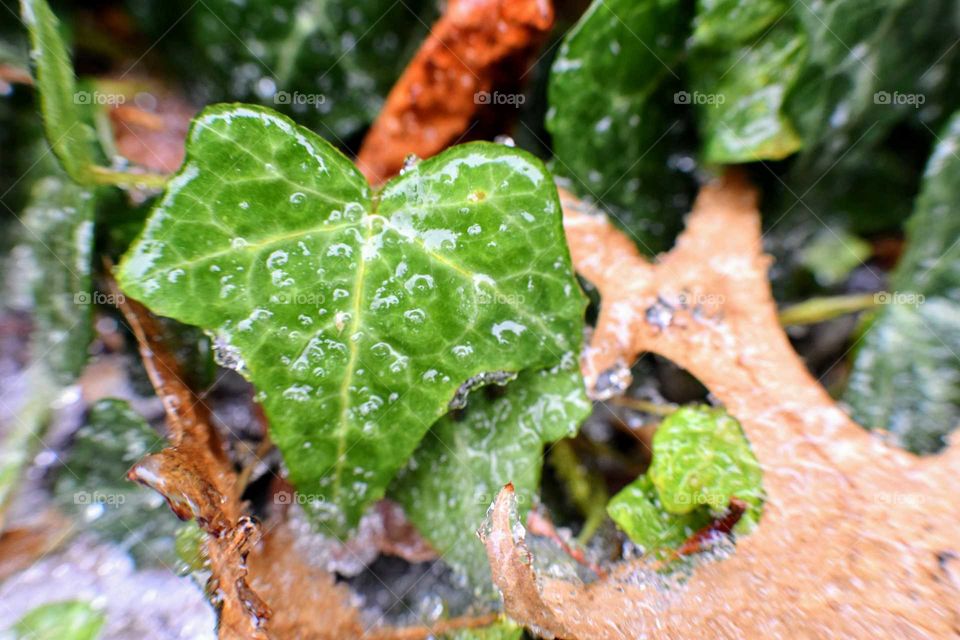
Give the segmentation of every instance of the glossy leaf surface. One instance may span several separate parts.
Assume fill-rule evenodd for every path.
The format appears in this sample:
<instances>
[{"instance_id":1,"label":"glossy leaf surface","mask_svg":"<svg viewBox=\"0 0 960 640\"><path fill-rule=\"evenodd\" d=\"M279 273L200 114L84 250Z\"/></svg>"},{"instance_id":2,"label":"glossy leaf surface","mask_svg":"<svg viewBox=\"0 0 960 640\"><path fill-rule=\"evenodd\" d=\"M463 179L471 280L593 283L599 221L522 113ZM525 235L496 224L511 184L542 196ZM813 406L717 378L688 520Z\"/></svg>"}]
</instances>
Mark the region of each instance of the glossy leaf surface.
<instances>
[{"instance_id":1,"label":"glossy leaf surface","mask_svg":"<svg viewBox=\"0 0 960 640\"><path fill-rule=\"evenodd\" d=\"M543 164L522 151L486 143L462 145L416 165L375 194L351 162L320 137L263 107L221 105L209 108L196 119L189 135L187 160L151 216L144 231L120 265L119 278L124 290L160 314L203 327L214 335L221 363L238 369L256 385L292 479L313 512L338 535L354 525L366 505L377 499L464 382L481 373L543 368L558 363L566 353L579 351L584 301L572 274L555 187Z\"/></svg>"}]
</instances>

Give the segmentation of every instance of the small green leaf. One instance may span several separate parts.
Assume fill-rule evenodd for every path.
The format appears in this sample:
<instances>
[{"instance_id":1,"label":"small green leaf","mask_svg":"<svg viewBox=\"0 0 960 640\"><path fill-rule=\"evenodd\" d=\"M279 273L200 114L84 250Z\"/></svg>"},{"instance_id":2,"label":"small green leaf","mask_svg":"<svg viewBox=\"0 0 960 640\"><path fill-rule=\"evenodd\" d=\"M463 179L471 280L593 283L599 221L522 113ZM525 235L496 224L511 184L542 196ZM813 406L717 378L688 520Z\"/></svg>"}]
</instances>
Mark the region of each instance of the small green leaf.
<instances>
[{"instance_id":1,"label":"small green leaf","mask_svg":"<svg viewBox=\"0 0 960 640\"><path fill-rule=\"evenodd\" d=\"M891 293L878 294L878 301L887 305L867 331L857 355L844 400L850 405L854 418L866 426L884 428L892 432L904 446L915 452L926 453L937 451L945 445L945 436L960 423L960 366L956 357L960 349L960 220L956 213L960 200L960 160L956 157L960 142L960 116L959 112L951 118L928 162L921 191L907 226L907 249L891 278Z\"/></svg>"},{"instance_id":2,"label":"small green leaf","mask_svg":"<svg viewBox=\"0 0 960 640\"><path fill-rule=\"evenodd\" d=\"M676 151L676 141L683 127L673 115L678 111L675 94L686 32L684 11L677 0L595 0L574 28L566 36L551 70L548 91L549 108L546 125L552 137L555 160L551 168L559 175L568 178L577 194L615 207L619 218L652 250L659 247L679 220L682 210L672 215L668 203L682 188L683 178L667 169L667 154Z\"/></svg>"},{"instance_id":3,"label":"small green leaf","mask_svg":"<svg viewBox=\"0 0 960 640\"><path fill-rule=\"evenodd\" d=\"M181 523L172 516L159 494L127 480L126 474L130 467L145 455L159 451L166 442L124 400L106 399L97 402L91 409L85 425L79 430L58 474L54 486L55 499L66 511L74 514L83 524L85 530L95 532L127 548L137 561L142 564L165 565L174 561L174 536Z\"/></svg>"},{"instance_id":4,"label":"small green leaf","mask_svg":"<svg viewBox=\"0 0 960 640\"><path fill-rule=\"evenodd\" d=\"M488 590L492 587L487 554L476 533L499 490L510 481L514 484L520 517L524 517L539 486L545 444L572 435L590 410L576 358L571 355L564 365L548 370L523 372L504 389L489 387L473 392L462 416L448 415L434 425L389 492L402 505L409 518L450 565L465 575L476 588Z\"/></svg>"},{"instance_id":5,"label":"small green leaf","mask_svg":"<svg viewBox=\"0 0 960 640\"><path fill-rule=\"evenodd\" d=\"M844 280L853 269L865 263L872 253L872 247L869 242L842 229L827 228L821 231L808 242L801 252L800 263L812 273L820 285L829 287L838 284Z\"/></svg>"},{"instance_id":6,"label":"small green leaf","mask_svg":"<svg viewBox=\"0 0 960 640\"><path fill-rule=\"evenodd\" d=\"M187 159L117 272L124 290L159 313L210 331L222 363L240 369L257 387L292 480L329 532L343 534L357 522L365 506L377 499L464 382L482 373L542 368L558 363L566 352L578 352L585 301L574 279L562 227L560 206L551 177L539 161L522 151L487 143L461 145L413 167L375 195L350 161L318 136L264 107L219 105L206 109L194 122L188 137Z\"/></svg>"},{"instance_id":7,"label":"small green leaf","mask_svg":"<svg viewBox=\"0 0 960 640\"><path fill-rule=\"evenodd\" d=\"M656 490L648 475L644 474L615 495L607 505L607 512L611 518L628 536L632 541L651 553L655 554L667 549L674 549L680 546L695 533L710 523L712 519L707 509L698 509L682 514L674 514L665 509L658 498Z\"/></svg>"},{"instance_id":8,"label":"small green leaf","mask_svg":"<svg viewBox=\"0 0 960 640\"><path fill-rule=\"evenodd\" d=\"M524 631L523 628L508 619L502 619L493 624L486 627L471 629L464 629L449 633L442 636L443 640L522 640Z\"/></svg>"},{"instance_id":9,"label":"small green leaf","mask_svg":"<svg viewBox=\"0 0 960 640\"><path fill-rule=\"evenodd\" d=\"M717 46L732 49L735 45L748 43L758 37L781 17L787 7L785 0L698 0L692 40L697 46Z\"/></svg>"},{"instance_id":10,"label":"small green leaf","mask_svg":"<svg viewBox=\"0 0 960 640\"><path fill-rule=\"evenodd\" d=\"M63 384L70 384L79 373L87 359L87 352L92 336L91 316L94 302L91 287L94 213L96 198L93 192L77 185L61 174L43 178L34 184L27 209L23 212L24 238L29 266L22 271L30 278L36 326L32 336L33 358L44 360L53 375Z\"/></svg>"},{"instance_id":11,"label":"small green leaf","mask_svg":"<svg viewBox=\"0 0 960 640\"><path fill-rule=\"evenodd\" d=\"M78 600L51 603L39 606L26 614L13 627L17 640L94 640L100 636L100 631L105 621L105 615L86 602Z\"/></svg>"},{"instance_id":12,"label":"small green leaf","mask_svg":"<svg viewBox=\"0 0 960 640\"><path fill-rule=\"evenodd\" d=\"M648 474L665 509L676 514L689 513L700 506L707 506L715 514L722 513L727 507L731 498L738 498L746 502L754 514L762 502L762 472L739 423L722 409L700 406L680 408L661 423L653 437L653 458Z\"/></svg>"},{"instance_id":13,"label":"small green leaf","mask_svg":"<svg viewBox=\"0 0 960 640\"><path fill-rule=\"evenodd\" d=\"M723 40L712 46L697 46L691 53L690 67L692 95L697 111L700 132L704 138L704 157L710 163L731 163L782 159L801 148L801 141L788 119L781 112L784 97L798 76L805 53L805 36L789 15L754 40L741 43ZM726 16L731 20L740 13L734 10ZM731 26L715 26L718 31L729 30ZM746 3L768 6L769 2Z\"/></svg>"},{"instance_id":14,"label":"small green leaf","mask_svg":"<svg viewBox=\"0 0 960 640\"><path fill-rule=\"evenodd\" d=\"M659 425L653 439L653 459L648 471L612 498L607 508L609 515L634 542L655 553L679 546L693 534L711 523L714 516L722 514L734 497L746 502L749 508L736 527L737 532L747 532L759 519L763 501L762 472L739 423L722 409L700 406L679 408Z\"/></svg>"},{"instance_id":15,"label":"small green leaf","mask_svg":"<svg viewBox=\"0 0 960 640\"><path fill-rule=\"evenodd\" d=\"M21 10L23 21L29 30L32 47L32 58L36 66L36 76L46 135L51 146L69 176L82 185L91 182L91 168L94 163L95 137L93 129L84 119L78 104L78 93L71 59L59 31L59 23L46 0L21 0Z\"/></svg>"}]
</instances>

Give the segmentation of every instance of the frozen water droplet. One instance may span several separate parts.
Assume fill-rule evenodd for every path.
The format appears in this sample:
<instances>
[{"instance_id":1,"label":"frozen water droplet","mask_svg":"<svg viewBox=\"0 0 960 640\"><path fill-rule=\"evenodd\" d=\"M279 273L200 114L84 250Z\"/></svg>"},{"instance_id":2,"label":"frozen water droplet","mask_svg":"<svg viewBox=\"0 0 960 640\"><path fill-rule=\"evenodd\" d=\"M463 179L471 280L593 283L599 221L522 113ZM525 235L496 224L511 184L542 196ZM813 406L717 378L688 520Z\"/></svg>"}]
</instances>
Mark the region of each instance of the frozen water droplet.
<instances>
[{"instance_id":1,"label":"frozen water droplet","mask_svg":"<svg viewBox=\"0 0 960 640\"><path fill-rule=\"evenodd\" d=\"M511 136L507 135L497 135L494 139L495 143L510 147L515 147L516 145L515 140Z\"/></svg>"},{"instance_id":2,"label":"frozen water droplet","mask_svg":"<svg viewBox=\"0 0 960 640\"><path fill-rule=\"evenodd\" d=\"M420 160L420 158L414 154L410 154L405 158L403 166L400 171L400 175L404 174L408 171L416 167Z\"/></svg>"},{"instance_id":3,"label":"frozen water droplet","mask_svg":"<svg viewBox=\"0 0 960 640\"><path fill-rule=\"evenodd\" d=\"M629 368L622 363L619 363L611 368L602 372L598 377L594 387L589 394L592 399L602 401L623 393L629 386L632 380L632 375Z\"/></svg>"},{"instance_id":4,"label":"frozen water droplet","mask_svg":"<svg viewBox=\"0 0 960 640\"><path fill-rule=\"evenodd\" d=\"M301 192L295 192L289 196L289 202L292 204L300 204L304 202L306 198L305 194Z\"/></svg>"}]
</instances>

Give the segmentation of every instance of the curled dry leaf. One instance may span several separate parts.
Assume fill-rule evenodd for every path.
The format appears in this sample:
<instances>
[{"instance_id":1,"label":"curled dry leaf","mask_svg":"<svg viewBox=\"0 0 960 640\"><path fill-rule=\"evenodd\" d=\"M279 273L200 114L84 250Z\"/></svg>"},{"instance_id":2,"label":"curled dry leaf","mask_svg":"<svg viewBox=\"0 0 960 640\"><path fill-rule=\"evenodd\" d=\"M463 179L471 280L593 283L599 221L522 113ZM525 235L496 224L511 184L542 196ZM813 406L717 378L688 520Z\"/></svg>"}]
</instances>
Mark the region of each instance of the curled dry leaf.
<instances>
[{"instance_id":1,"label":"curled dry leaf","mask_svg":"<svg viewBox=\"0 0 960 640\"><path fill-rule=\"evenodd\" d=\"M180 519L195 519L207 535L206 549L209 559L211 574L208 589L219 609L219 637L224 638L267 638L264 624L272 611L248 585L246 559L259 534L257 523L243 514L237 490L237 476L226 455L217 432L211 427L205 407L182 380L177 362L164 347L164 333L156 319L140 304L119 294L112 283L123 314L137 340L142 361L157 394L163 403L168 419L169 439L172 446L144 458L129 471L128 477L154 489L164 497Z\"/></svg>"},{"instance_id":2,"label":"curled dry leaf","mask_svg":"<svg viewBox=\"0 0 960 640\"><path fill-rule=\"evenodd\" d=\"M568 194L562 194L568 238L576 269L600 290L602 304L597 330L581 365L592 389L647 350L669 358L698 377L742 424L764 469L765 512L755 532L737 540L735 551L723 560L702 562L685 583L668 587L644 562L625 563L604 580L582 584L534 574L519 528L512 520L508 488L496 500L484 543L510 616L548 636L569 638L702 637L892 637L905 638L954 637L960 630L960 527L960 503L957 499L960 444L956 440L943 454L921 459L889 446L851 421L810 375L782 332L766 275L770 260L762 254L756 191L740 176L732 173L703 189L676 248L652 264L645 261L622 234Z\"/></svg>"},{"instance_id":3,"label":"curled dry leaf","mask_svg":"<svg viewBox=\"0 0 960 640\"><path fill-rule=\"evenodd\" d=\"M129 477L161 493L181 520L195 518L207 535L207 552L211 574L207 587L219 612L219 637L223 640L300 640L336 640L363 636L375 640L415 640L429 638L452 630L488 626L498 618L494 615L454 618L423 626L365 629L348 588L335 582L334 576L298 554L293 529L279 517L264 534L256 521L244 514L237 473L226 454L216 430L211 426L207 409L182 380L178 363L164 346L165 336L156 318L137 302L119 295L114 282L110 282L126 320L137 339L140 354L151 381L166 410L171 447L144 458L129 471ZM383 500L378 506L380 530L372 534L379 549L417 561L435 558L435 554L406 520L398 506Z\"/></svg>"},{"instance_id":4,"label":"curled dry leaf","mask_svg":"<svg viewBox=\"0 0 960 640\"><path fill-rule=\"evenodd\" d=\"M529 62L553 24L553 9L550 0L451 0L444 15L435 23L430 34L389 94L383 109L366 136L357 159L358 166L372 184L379 184L400 171L407 156L412 153L422 158L430 157L469 135L476 138L490 137L504 131L493 128L511 120L511 112L515 115L521 80Z\"/></svg>"}]
</instances>

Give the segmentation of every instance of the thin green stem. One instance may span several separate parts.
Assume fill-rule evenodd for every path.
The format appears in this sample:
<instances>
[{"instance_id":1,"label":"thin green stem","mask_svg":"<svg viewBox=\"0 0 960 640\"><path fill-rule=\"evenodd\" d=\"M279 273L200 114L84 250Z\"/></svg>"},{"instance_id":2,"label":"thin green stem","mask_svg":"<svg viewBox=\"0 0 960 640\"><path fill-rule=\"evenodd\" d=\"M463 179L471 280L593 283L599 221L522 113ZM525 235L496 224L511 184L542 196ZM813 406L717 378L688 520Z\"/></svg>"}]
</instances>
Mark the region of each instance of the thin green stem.
<instances>
[{"instance_id":1,"label":"thin green stem","mask_svg":"<svg viewBox=\"0 0 960 640\"><path fill-rule=\"evenodd\" d=\"M818 323L852 313L870 309L877 304L876 297L874 293L818 297L813 298L787 308L780 312L779 317L782 326L794 326Z\"/></svg>"},{"instance_id":2,"label":"thin green stem","mask_svg":"<svg viewBox=\"0 0 960 640\"><path fill-rule=\"evenodd\" d=\"M92 181L96 184L124 187L136 187L161 189L166 186L169 176L155 173L132 173L114 170L100 166L94 166L89 169Z\"/></svg>"},{"instance_id":3,"label":"thin green stem","mask_svg":"<svg viewBox=\"0 0 960 640\"><path fill-rule=\"evenodd\" d=\"M662 416L667 416L673 413L678 407L674 404L666 403L662 404L646 400L624 396L617 396L607 401L611 404L653 415Z\"/></svg>"}]
</instances>

